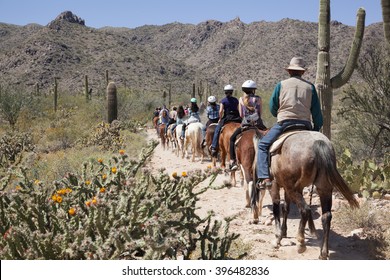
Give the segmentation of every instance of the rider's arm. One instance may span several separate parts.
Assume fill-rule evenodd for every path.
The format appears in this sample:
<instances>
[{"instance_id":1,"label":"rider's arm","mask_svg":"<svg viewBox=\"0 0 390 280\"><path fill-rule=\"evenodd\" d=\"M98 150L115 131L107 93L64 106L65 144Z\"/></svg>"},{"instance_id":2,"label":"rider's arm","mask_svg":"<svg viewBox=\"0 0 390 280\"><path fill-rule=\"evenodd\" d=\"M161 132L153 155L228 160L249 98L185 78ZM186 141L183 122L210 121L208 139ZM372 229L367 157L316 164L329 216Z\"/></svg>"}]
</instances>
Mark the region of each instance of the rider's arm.
<instances>
[{"instance_id":1,"label":"rider's arm","mask_svg":"<svg viewBox=\"0 0 390 280\"><path fill-rule=\"evenodd\" d=\"M277 117L277 113L279 108L279 98L281 86L281 85L280 81L276 86L271 97L269 105L270 111L274 117Z\"/></svg>"},{"instance_id":2,"label":"rider's arm","mask_svg":"<svg viewBox=\"0 0 390 280\"><path fill-rule=\"evenodd\" d=\"M311 111L314 126L313 130L318 131L320 130L323 124L323 118L321 110L320 102L314 85L312 85L312 92Z\"/></svg>"},{"instance_id":3,"label":"rider's arm","mask_svg":"<svg viewBox=\"0 0 390 280\"><path fill-rule=\"evenodd\" d=\"M242 106L244 106L243 102L243 98L241 97L240 96L239 101L238 109L240 117L242 118L244 117L243 115Z\"/></svg>"},{"instance_id":4,"label":"rider's arm","mask_svg":"<svg viewBox=\"0 0 390 280\"><path fill-rule=\"evenodd\" d=\"M220 104L219 115L219 120L221 120L223 116L224 108L224 107L223 103Z\"/></svg>"}]
</instances>

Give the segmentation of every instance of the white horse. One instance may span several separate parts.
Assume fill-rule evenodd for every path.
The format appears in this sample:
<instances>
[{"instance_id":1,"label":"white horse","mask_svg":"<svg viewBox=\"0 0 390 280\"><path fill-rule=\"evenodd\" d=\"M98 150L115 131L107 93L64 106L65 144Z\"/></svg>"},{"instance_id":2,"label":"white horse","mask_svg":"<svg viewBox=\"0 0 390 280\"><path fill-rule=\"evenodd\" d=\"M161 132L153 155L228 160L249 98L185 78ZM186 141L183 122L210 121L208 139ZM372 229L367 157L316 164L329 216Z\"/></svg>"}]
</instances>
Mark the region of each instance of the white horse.
<instances>
[{"instance_id":1,"label":"white horse","mask_svg":"<svg viewBox=\"0 0 390 280\"><path fill-rule=\"evenodd\" d=\"M176 127L175 131L176 133L175 142L176 140L176 154L179 158L180 153L182 154L182 158L184 158L185 153L184 146L184 140L180 139L181 133L182 135L182 130L183 124L178 124Z\"/></svg>"},{"instance_id":2,"label":"white horse","mask_svg":"<svg viewBox=\"0 0 390 280\"><path fill-rule=\"evenodd\" d=\"M188 124L185 132L183 155L184 158L184 153L187 152L187 148L191 145L192 158L192 162L196 161L195 160L196 155L197 156L201 158L201 163L203 162L204 158L204 151L201 146L202 140L203 139L202 132L203 124L200 122L196 122L194 123Z\"/></svg>"}]
</instances>

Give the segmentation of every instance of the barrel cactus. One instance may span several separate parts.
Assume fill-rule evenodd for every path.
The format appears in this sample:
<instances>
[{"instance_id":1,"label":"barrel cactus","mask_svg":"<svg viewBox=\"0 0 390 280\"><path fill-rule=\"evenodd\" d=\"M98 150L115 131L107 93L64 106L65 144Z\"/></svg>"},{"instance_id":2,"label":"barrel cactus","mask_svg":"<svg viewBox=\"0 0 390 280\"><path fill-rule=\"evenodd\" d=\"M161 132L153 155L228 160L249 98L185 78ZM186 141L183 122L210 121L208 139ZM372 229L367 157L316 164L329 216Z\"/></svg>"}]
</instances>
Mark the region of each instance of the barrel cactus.
<instances>
[{"instance_id":1,"label":"barrel cactus","mask_svg":"<svg viewBox=\"0 0 390 280\"><path fill-rule=\"evenodd\" d=\"M117 91L116 86L114 82L110 82L107 87L107 98L108 118L108 123L110 123L115 120L117 119Z\"/></svg>"},{"instance_id":2,"label":"barrel cactus","mask_svg":"<svg viewBox=\"0 0 390 280\"><path fill-rule=\"evenodd\" d=\"M318 56L317 61L316 88L320 97L324 121L323 132L329 139L331 135L331 116L333 96L333 90L342 86L348 82L356 66L362 43L364 33L365 21L365 10L361 7L357 13L357 24L353 42L347 62L341 71L334 77L330 78L330 66L331 66L329 53L330 47L330 0L320 0L320 6L318 36Z\"/></svg>"}]
</instances>

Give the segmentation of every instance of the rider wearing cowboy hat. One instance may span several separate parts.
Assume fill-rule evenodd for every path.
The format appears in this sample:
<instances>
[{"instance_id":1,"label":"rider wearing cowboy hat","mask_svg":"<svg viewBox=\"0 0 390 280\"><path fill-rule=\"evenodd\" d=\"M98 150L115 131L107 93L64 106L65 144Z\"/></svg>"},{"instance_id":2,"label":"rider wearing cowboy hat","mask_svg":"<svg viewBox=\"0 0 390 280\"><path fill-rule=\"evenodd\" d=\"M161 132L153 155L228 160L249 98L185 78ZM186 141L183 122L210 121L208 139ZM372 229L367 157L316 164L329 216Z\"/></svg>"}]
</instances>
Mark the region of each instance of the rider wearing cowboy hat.
<instances>
[{"instance_id":1,"label":"rider wearing cowboy hat","mask_svg":"<svg viewBox=\"0 0 390 280\"><path fill-rule=\"evenodd\" d=\"M306 70L304 61L302 57L293 57L290 62L289 66L285 68L291 77L278 83L275 88L271 97L269 106L273 116L277 117L277 122L262 139L258 142L257 176L259 179L257 183L260 188L268 187L272 185L270 177L269 168L268 155L269 149L272 144L284 131L288 127L292 125L300 125L304 126L309 130L319 131L323 124L323 119L319 100L315 86L311 83L303 79L302 76ZM314 127L312 126L313 121Z\"/></svg>"}]
</instances>

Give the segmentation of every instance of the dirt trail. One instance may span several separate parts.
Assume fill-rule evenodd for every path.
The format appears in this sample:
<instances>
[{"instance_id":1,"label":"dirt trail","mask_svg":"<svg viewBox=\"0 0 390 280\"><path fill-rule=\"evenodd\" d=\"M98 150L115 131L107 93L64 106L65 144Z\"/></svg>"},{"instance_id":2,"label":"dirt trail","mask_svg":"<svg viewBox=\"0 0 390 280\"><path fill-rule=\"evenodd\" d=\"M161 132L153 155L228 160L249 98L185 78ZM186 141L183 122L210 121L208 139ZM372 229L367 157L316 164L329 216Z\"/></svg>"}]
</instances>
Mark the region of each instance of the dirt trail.
<instances>
[{"instance_id":1,"label":"dirt trail","mask_svg":"<svg viewBox=\"0 0 390 280\"><path fill-rule=\"evenodd\" d=\"M301 254L297 253L295 236L297 232L299 220L299 214L294 204L291 206L291 210L289 215L287 237L282 240L282 246L277 249L273 248L272 243L274 239L274 224L270 225L264 225L271 218L271 200L268 192L264 198L263 211L259 224L251 224L251 210L245 207L245 195L244 188L240 186L238 178L237 187L225 188L216 190L210 189L201 195L198 205L199 209L199 215L203 217L208 213L206 212L213 210L216 215L216 219L223 220L224 217L237 216L231 223L230 232L240 233L240 237L244 244L250 244L247 259L284 260L317 260L319 255L319 249L320 241L307 235L306 240L307 250ZM369 259L368 253L364 245L364 241L354 237L341 234L332 226L329 245L330 251L330 259L346 259L350 260L361 259ZM212 162L208 159L201 163L199 159L193 162L186 158L177 157L171 149L163 150L160 143L156 148L151 160L153 169L165 167L167 173L170 174L177 171L179 175L182 171L190 172L198 169L205 170ZM313 217L319 236L322 236L322 229L319 202L315 196L313 199ZM212 185L220 186L230 179L226 174L220 174ZM148 129L148 138L157 140L157 135L153 129ZM336 199L333 208L337 210L339 203ZM210 182L206 180L200 187L204 186Z\"/></svg>"}]
</instances>

